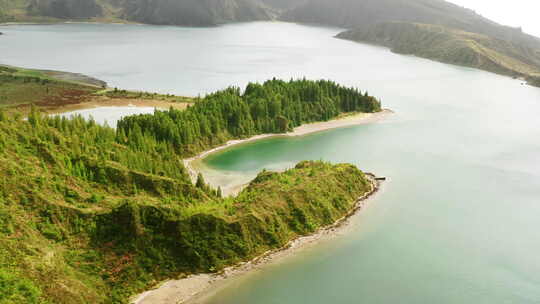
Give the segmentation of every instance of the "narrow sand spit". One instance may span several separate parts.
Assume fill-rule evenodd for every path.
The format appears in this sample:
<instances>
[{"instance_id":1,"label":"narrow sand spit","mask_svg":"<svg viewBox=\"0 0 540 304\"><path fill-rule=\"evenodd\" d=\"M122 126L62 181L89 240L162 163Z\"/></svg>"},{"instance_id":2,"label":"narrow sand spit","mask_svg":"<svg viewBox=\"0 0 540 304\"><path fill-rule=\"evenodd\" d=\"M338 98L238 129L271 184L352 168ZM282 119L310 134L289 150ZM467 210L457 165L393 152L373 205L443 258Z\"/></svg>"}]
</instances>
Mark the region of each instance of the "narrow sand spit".
<instances>
[{"instance_id":1,"label":"narrow sand spit","mask_svg":"<svg viewBox=\"0 0 540 304\"><path fill-rule=\"evenodd\" d=\"M122 106L137 107L152 107L160 109L169 109L170 107L182 110L188 107L191 103L173 102L156 99L119 98L111 98L103 96L98 97L93 97L90 101L74 104L68 104L57 107L45 107L44 110L51 114L56 114L100 107Z\"/></svg>"},{"instance_id":2,"label":"narrow sand spit","mask_svg":"<svg viewBox=\"0 0 540 304\"><path fill-rule=\"evenodd\" d=\"M214 188L221 187L224 195L228 196L238 194L246 184L240 184L224 185L220 183L221 178L212 178L212 172L202 166L195 166L194 164L211 154L231 147L232 146L255 141L266 138L281 136L289 137L300 136L332 129L356 125L374 123L383 119L394 112L388 109L384 109L383 111L375 113L360 113L324 122L320 122L302 125L296 128L291 132L282 134L264 134L251 137L246 139L236 140L232 140L223 145L204 152L194 157L184 160L184 164L193 181L196 181L198 173L202 173L205 178L206 182L210 183Z\"/></svg>"},{"instance_id":3,"label":"narrow sand spit","mask_svg":"<svg viewBox=\"0 0 540 304\"><path fill-rule=\"evenodd\" d=\"M266 252L250 261L226 268L223 272L216 274L202 274L192 275L183 279L167 281L157 288L143 293L137 296L131 303L134 304L195 304L200 303L209 298L235 279L240 278L241 276L270 264L279 262L285 258L293 255L299 251L315 244L318 242L329 239L341 233L349 226L350 218L364 208L372 196L380 190L380 182L376 180L374 174L367 174L371 182L371 190L358 199L356 203L349 213L331 225L321 229L311 235L299 237L292 240L284 247Z\"/></svg>"}]
</instances>

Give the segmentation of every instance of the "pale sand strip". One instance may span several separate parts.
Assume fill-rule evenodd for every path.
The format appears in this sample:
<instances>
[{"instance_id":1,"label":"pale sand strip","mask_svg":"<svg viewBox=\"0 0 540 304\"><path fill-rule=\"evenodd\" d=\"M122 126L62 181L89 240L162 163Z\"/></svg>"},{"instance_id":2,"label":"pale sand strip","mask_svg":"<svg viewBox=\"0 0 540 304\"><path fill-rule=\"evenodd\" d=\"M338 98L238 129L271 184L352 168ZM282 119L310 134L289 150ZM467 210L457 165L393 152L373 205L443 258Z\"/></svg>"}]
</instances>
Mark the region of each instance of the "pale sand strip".
<instances>
[{"instance_id":1,"label":"pale sand strip","mask_svg":"<svg viewBox=\"0 0 540 304\"><path fill-rule=\"evenodd\" d=\"M380 182L375 180L375 176L371 174L367 174L371 182L371 190L358 199L355 205L345 216L329 226L321 229L311 235L299 237L290 241L288 244L281 248L269 251L250 261L226 268L222 273L214 274L202 274L192 275L183 279L167 281L157 288L143 293L137 296L131 303L136 304L193 304L200 303L207 299L223 288L229 283L245 274L261 268L272 263L276 263L320 241L329 239L345 230L350 222L350 218L364 208L369 200L380 188Z\"/></svg>"},{"instance_id":2,"label":"pale sand strip","mask_svg":"<svg viewBox=\"0 0 540 304\"><path fill-rule=\"evenodd\" d=\"M119 98L111 98L103 96L90 98L91 100L75 104L69 104L58 106L52 106L43 108L48 114L56 114L94 108L105 107L110 107L114 106L119 107L127 106L128 107L152 107L165 110L171 108L182 110L188 107L191 103L174 102L156 99Z\"/></svg>"},{"instance_id":3,"label":"pale sand strip","mask_svg":"<svg viewBox=\"0 0 540 304\"><path fill-rule=\"evenodd\" d=\"M194 162L201 160L211 154L231 147L232 146L255 141L266 138L282 136L301 136L331 129L356 125L374 123L383 119L394 112L388 109L384 109L383 111L375 113L360 113L324 122L320 122L302 125L296 128L291 132L282 134L264 134L251 137L246 139L236 140L232 140L221 146L205 151L194 157L183 160L184 165L192 179L195 183L198 173L202 173L208 183L215 188L222 187L223 194L227 196L231 195L235 195L240 192L245 184L223 185L219 183L220 178L207 178L206 174L211 175L209 170L201 166L194 166Z\"/></svg>"}]
</instances>

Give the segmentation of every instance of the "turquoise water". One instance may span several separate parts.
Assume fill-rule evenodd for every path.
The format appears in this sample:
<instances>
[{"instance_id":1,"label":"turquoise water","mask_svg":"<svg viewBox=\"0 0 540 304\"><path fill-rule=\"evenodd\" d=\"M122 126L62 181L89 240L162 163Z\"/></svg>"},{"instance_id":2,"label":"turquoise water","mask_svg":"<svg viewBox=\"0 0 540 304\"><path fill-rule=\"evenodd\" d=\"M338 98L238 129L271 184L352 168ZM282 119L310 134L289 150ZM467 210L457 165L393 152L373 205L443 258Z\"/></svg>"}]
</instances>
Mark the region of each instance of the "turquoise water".
<instances>
[{"instance_id":1,"label":"turquoise water","mask_svg":"<svg viewBox=\"0 0 540 304\"><path fill-rule=\"evenodd\" d=\"M540 89L523 86L509 79L464 70L459 70L462 76L433 80L425 79L399 82L385 81L372 91L382 96L386 106L395 110L396 114L384 122L328 131L303 137L270 139L227 150L206 159L206 165L214 169L243 173L253 176L263 168L282 169L304 159L321 159L333 162L350 162L365 170L389 177L384 189L356 221L351 232L333 241L233 283L206 303L212 304L269 303L540 303L540 239L539 235L540 201L540 122L537 117L540 112Z\"/></svg>"},{"instance_id":2,"label":"turquoise water","mask_svg":"<svg viewBox=\"0 0 540 304\"><path fill-rule=\"evenodd\" d=\"M383 122L328 131L299 138L281 138L265 140L231 149L210 157L205 163L213 169L235 173L240 176L253 176L263 168L282 169L304 159L320 159L336 162L350 162L365 170L389 177L382 191L354 221L352 231L232 283L206 304L394 303L540 303L540 118L540 89L522 85L520 81L479 71L393 54L386 49L334 39L337 29L268 22L239 24L203 29L125 25L71 25L1 27L5 34L0 40L1 62L14 65L81 72L106 80L113 86L194 95L233 85L242 85L251 80L263 80L274 76L287 79L291 77L327 78L368 91L397 113Z\"/></svg>"}]
</instances>

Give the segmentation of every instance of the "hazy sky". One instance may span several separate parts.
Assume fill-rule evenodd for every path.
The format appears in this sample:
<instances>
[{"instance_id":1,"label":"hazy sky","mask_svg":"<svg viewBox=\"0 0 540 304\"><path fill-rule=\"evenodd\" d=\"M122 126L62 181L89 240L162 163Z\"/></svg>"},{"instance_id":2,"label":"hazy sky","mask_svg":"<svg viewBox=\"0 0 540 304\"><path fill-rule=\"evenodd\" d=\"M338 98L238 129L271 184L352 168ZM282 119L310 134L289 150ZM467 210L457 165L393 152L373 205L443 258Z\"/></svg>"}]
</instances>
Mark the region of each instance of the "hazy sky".
<instances>
[{"instance_id":1,"label":"hazy sky","mask_svg":"<svg viewBox=\"0 0 540 304\"><path fill-rule=\"evenodd\" d=\"M525 32L540 37L540 0L447 0L449 1L474 10L478 13L501 24L512 26L521 26Z\"/></svg>"}]
</instances>

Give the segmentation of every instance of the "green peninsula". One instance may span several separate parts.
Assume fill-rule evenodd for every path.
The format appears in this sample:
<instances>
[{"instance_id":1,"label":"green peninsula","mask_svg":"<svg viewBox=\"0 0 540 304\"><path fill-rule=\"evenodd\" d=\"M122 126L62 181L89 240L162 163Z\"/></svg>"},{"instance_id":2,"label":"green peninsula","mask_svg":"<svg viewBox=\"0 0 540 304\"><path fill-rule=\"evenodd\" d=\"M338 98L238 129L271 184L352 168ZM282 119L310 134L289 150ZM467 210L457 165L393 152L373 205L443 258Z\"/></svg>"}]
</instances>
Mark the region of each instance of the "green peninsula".
<instances>
[{"instance_id":1,"label":"green peninsula","mask_svg":"<svg viewBox=\"0 0 540 304\"><path fill-rule=\"evenodd\" d=\"M302 162L284 173L262 172L238 196L223 198L219 189L212 189L201 177L193 184L183 165L183 158L233 138L242 138L265 132L282 132L305 122L331 119L341 114L360 111L375 112L381 109L377 99L355 89L346 88L329 81L288 81L272 80L262 84L250 84L242 94L238 88L227 89L194 101L194 105L183 111L172 109L154 114L126 117L116 130L79 117L71 119L43 115L35 106L26 119L15 112L0 110L0 287L0 303L126 303L130 296L147 289L164 279L181 277L193 273L218 271L227 266L253 258L268 250L279 248L291 240L333 223L353 210L357 200L373 191L373 182L353 165L333 165L322 162Z\"/></svg>"}]
</instances>

